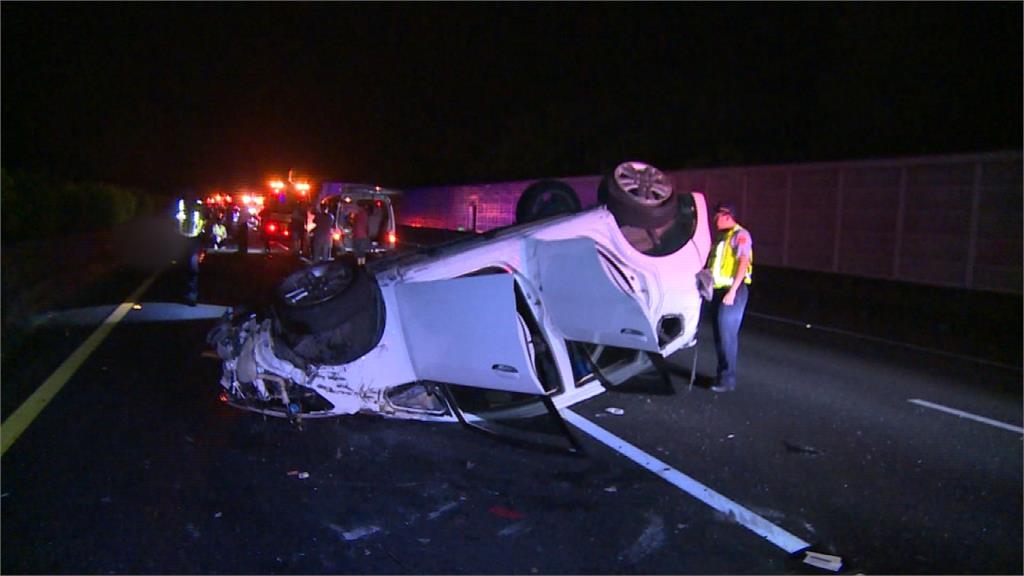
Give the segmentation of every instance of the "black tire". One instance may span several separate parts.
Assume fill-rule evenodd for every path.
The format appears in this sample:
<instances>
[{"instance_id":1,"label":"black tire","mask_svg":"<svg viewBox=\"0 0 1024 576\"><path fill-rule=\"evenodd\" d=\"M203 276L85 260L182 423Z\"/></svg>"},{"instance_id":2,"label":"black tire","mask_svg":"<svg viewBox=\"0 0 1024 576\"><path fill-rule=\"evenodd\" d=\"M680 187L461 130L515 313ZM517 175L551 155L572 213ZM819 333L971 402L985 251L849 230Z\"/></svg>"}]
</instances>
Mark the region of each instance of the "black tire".
<instances>
[{"instance_id":1,"label":"black tire","mask_svg":"<svg viewBox=\"0 0 1024 576\"><path fill-rule=\"evenodd\" d=\"M658 228L670 222L678 213L678 198L673 189L670 179L662 172L653 166L639 162L626 162L619 165L602 179L598 192L598 200L606 205L620 226L632 226L648 229Z\"/></svg>"},{"instance_id":2,"label":"black tire","mask_svg":"<svg viewBox=\"0 0 1024 576\"><path fill-rule=\"evenodd\" d=\"M301 334L314 334L333 330L374 303L377 287L372 277L362 269L343 262L334 261L315 265L290 275L278 286L275 313L284 329Z\"/></svg>"},{"instance_id":3,"label":"black tire","mask_svg":"<svg viewBox=\"0 0 1024 576\"><path fill-rule=\"evenodd\" d=\"M521 194L516 207L516 223L520 224L538 220L561 214L574 213L581 210L581 202L573 189L563 182L555 180L542 180L531 185Z\"/></svg>"}]
</instances>

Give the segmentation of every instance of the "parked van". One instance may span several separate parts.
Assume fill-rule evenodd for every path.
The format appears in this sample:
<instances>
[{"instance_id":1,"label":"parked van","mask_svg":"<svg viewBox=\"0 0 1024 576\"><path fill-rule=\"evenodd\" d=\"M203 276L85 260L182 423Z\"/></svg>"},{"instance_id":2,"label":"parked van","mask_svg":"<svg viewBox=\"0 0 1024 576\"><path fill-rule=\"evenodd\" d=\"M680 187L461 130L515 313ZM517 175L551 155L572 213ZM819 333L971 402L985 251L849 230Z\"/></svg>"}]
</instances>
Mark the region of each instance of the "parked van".
<instances>
[{"instance_id":1,"label":"parked van","mask_svg":"<svg viewBox=\"0 0 1024 576\"><path fill-rule=\"evenodd\" d=\"M327 204L329 213L335 218L335 226L332 235L332 255L351 253L355 250L350 216L356 209L365 211L368 215L369 253L376 254L386 253L394 249L397 243L397 233L394 200L401 195L401 191L363 184L332 182L323 183L321 191L317 199L318 204Z\"/></svg>"}]
</instances>

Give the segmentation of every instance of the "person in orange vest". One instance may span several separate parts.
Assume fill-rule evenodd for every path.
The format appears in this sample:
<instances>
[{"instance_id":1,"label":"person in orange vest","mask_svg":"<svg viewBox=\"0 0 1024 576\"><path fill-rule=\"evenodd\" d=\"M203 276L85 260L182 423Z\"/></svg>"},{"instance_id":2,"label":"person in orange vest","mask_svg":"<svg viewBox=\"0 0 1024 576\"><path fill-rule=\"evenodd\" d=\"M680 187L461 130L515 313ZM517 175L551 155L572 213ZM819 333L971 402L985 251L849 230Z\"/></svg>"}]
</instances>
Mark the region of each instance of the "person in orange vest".
<instances>
[{"instance_id":1,"label":"person in orange vest","mask_svg":"<svg viewBox=\"0 0 1024 576\"><path fill-rule=\"evenodd\" d=\"M721 202L716 205L713 221L717 232L717 241L709 258L708 267L713 280L713 294L710 304L710 311L713 319L714 335L718 363L716 380L711 389L716 392L735 391L738 350L738 336L748 298L749 286L752 280L753 246L751 234L736 221L737 213L735 205L730 202Z\"/></svg>"}]
</instances>

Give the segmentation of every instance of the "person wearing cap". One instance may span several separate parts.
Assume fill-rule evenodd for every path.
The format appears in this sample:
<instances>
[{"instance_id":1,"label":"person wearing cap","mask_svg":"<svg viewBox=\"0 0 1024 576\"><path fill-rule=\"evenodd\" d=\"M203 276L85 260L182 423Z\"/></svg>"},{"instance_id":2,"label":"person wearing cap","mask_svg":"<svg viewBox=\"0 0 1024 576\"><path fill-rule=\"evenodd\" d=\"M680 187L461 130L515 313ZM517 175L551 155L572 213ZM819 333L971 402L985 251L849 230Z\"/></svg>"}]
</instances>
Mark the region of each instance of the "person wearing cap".
<instances>
[{"instance_id":1,"label":"person wearing cap","mask_svg":"<svg viewBox=\"0 0 1024 576\"><path fill-rule=\"evenodd\" d=\"M735 390L738 349L738 335L748 298L748 287L751 283L753 258L752 239L751 234L736 221L737 215L735 205L730 202L720 202L716 206L713 220L718 236L713 250L709 257L708 267L713 279L713 296L710 302L710 308L714 321L714 338L718 361L716 382L711 389L716 392L726 392Z\"/></svg>"}]
</instances>

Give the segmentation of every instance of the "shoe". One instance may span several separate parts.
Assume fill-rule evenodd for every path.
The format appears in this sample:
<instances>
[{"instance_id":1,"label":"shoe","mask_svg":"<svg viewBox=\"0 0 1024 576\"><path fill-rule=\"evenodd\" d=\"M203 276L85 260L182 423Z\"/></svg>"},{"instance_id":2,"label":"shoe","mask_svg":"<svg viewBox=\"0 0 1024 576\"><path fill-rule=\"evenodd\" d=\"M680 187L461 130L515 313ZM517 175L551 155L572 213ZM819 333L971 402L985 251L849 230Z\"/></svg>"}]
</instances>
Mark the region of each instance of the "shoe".
<instances>
[{"instance_id":1,"label":"shoe","mask_svg":"<svg viewBox=\"0 0 1024 576\"><path fill-rule=\"evenodd\" d=\"M715 379L715 383L710 389L716 393L729 392L735 391L736 387L735 380L731 379L726 379L724 380L720 377Z\"/></svg>"}]
</instances>

